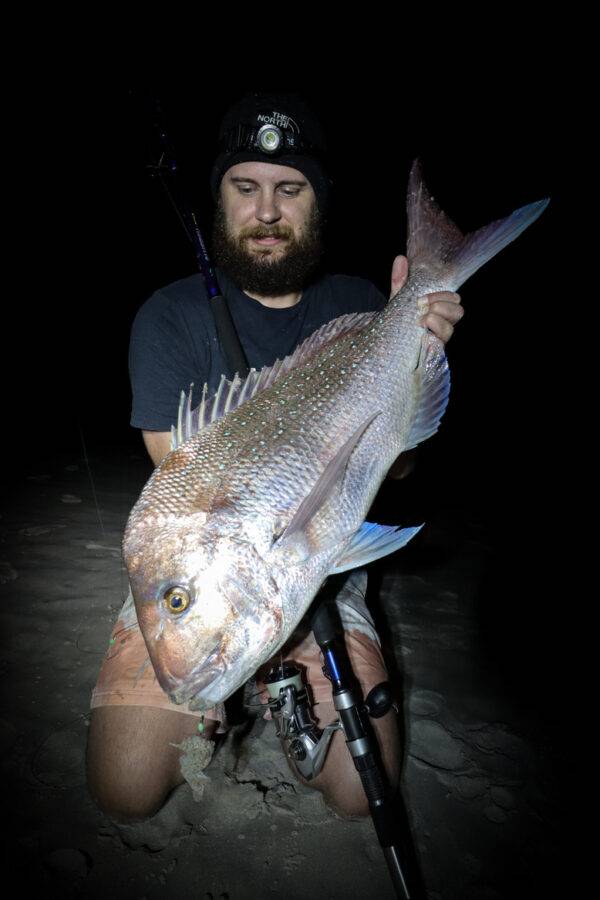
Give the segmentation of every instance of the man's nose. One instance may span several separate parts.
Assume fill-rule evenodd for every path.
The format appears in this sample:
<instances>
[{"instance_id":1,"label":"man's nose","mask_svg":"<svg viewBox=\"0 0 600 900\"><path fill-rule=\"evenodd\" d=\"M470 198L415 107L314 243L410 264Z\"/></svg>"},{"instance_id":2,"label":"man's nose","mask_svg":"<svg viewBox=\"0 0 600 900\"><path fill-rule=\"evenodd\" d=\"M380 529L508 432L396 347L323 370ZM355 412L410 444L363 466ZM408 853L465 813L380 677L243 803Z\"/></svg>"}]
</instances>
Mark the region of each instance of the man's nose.
<instances>
[{"instance_id":1,"label":"man's nose","mask_svg":"<svg viewBox=\"0 0 600 900\"><path fill-rule=\"evenodd\" d=\"M266 224L274 223L280 219L281 215L274 191L262 191L259 197L255 214L258 220Z\"/></svg>"}]
</instances>

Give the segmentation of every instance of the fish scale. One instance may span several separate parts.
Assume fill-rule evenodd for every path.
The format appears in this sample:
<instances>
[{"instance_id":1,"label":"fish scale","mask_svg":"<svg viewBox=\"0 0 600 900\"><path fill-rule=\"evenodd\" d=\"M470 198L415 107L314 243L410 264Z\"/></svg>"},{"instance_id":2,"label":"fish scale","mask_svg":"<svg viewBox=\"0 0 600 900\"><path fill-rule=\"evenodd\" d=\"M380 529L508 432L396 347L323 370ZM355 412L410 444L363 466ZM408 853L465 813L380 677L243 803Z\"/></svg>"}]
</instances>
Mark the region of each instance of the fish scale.
<instances>
[{"instance_id":1,"label":"fish scale","mask_svg":"<svg viewBox=\"0 0 600 900\"><path fill-rule=\"evenodd\" d=\"M228 482L233 490L245 486L248 477L261 480L265 459L272 455L274 446L282 445L291 450L291 458L285 460L292 464L294 452L301 454L304 447L305 455L302 461L303 481L318 478L322 467L316 447L326 445L327 432L321 420L328 417L346 400L349 393L364 397L363 404L357 403L351 412L351 420L361 421L372 402L360 381L350 381L349 374L353 367L363 366L363 381L369 381L380 376L399 356L394 352L389 354L389 361L377 355L378 344L386 340L386 322L382 320L375 327L351 340L342 340L335 349L326 351L316 360L287 376L283 382L248 402L227 419L226 431L235 436L238 452L235 456L236 466L229 475ZM264 431L256 430L256 434L263 434L263 444L257 447L253 439L248 439L246 429L251 415L269 417ZM400 334L404 328L401 307L410 291L399 293L389 312L388 319L400 308ZM293 502L304 495L304 485L295 485L295 492L289 495ZM269 496L266 492L255 489L252 494ZM348 358L350 342L355 348ZM290 484L289 479L284 478L282 487ZM348 428L349 423L340 420L340 424ZM248 408L251 403L256 407L251 412ZM412 316L415 326L418 317ZM202 432L197 438L201 440L204 436Z\"/></svg>"},{"instance_id":2,"label":"fish scale","mask_svg":"<svg viewBox=\"0 0 600 900\"><path fill-rule=\"evenodd\" d=\"M216 394L191 411L191 396L182 402L173 449L154 472L131 513L122 544L139 621L158 680L176 703L190 701L190 708L204 709L227 698L284 644L328 575L365 564L403 546L419 530L367 524L363 520L385 475L397 455L435 434L447 404L450 380L442 343L419 324L424 310L419 298L436 291L457 289L469 276L540 216L548 200L528 205L470 235L463 235L428 195L416 163L410 175L408 197L409 233L407 282L380 313L346 315L316 332L289 357L258 373L252 370L245 382L223 380Z\"/></svg>"}]
</instances>

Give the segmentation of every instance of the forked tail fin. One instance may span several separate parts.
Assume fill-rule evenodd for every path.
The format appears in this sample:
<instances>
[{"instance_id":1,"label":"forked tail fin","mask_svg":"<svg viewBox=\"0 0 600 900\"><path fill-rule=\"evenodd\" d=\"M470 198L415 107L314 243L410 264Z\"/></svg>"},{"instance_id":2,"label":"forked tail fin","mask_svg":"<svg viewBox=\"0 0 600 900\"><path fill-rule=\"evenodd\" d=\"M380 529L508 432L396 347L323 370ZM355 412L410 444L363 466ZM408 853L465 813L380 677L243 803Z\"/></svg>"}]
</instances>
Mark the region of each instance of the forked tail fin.
<instances>
[{"instance_id":1,"label":"forked tail fin","mask_svg":"<svg viewBox=\"0 0 600 900\"><path fill-rule=\"evenodd\" d=\"M440 275L446 290L456 291L470 276L520 234L539 217L549 202L549 198L519 208L506 218L495 221L471 233L464 235L432 198L423 182L420 163L415 159L410 172L407 203L408 211L408 245L407 252L409 271L418 268L425 268Z\"/></svg>"}]
</instances>

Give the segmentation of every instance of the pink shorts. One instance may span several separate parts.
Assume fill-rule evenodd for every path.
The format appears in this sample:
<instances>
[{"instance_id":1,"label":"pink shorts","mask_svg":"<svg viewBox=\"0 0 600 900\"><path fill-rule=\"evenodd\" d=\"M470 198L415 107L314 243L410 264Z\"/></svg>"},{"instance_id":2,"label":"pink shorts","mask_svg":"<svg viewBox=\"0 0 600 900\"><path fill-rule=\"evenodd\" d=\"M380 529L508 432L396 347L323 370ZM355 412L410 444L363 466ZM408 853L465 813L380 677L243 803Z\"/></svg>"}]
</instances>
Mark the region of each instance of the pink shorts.
<instances>
[{"instance_id":1,"label":"pink shorts","mask_svg":"<svg viewBox=\"0 0 600 900\"><path fill-rule=\"evenodd\" d=\"M190 710L188 704L174 704L161 688L155 675L137 619L131 591L115 624L91 699L91 708L114 705L139 706L167 709L202 719L218 721L217 733L225 733L229 728L223 703L203 712ZM345 632L345 640L354 673L365 694L376 684L388 678L375 628L364 599L367 577L365 570L357 570L350 574L336 598L336 603ZM304 619L281 650L267 663L262 666L257 674L257 686L263 701L267 698L262 679L272 664L282 658L292 660L303 668L315 703L332 702L331 684L322 673L322 654L307 623Z\"/></svg>"},{"instance_id":2,"label":"pink shorts","mask_svg":"<svg viewBox=\"0 0 600 900\"><path fill-rule=\"evenodd\" d=\"M141 706L172 710L197 717L216 720L220 722L217 732L223 732L228 730L224 707L222 703L204 713L190 710L188 704L176 704L171 701L158 682L147 651L146 645L138 624L133 597L130 591L113 629L108 648L101 666L96 685L92 692L90 708L116 705Z\"/></svg>"}]
</instances>

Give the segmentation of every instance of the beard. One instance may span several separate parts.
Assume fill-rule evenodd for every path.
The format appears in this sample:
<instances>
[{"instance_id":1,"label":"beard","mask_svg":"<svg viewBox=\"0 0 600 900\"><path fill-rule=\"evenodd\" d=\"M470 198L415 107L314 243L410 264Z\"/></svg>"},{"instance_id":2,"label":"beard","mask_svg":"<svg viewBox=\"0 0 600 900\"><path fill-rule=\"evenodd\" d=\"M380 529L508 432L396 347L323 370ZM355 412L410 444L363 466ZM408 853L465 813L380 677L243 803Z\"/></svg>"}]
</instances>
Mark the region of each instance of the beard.
<instances>
[{"instance_id":1,"label":"beard","mask_svg":"<svg viewBox=\"0 0 600 900\"><path fill-rule=\"evenodd\" d=\"M276 224L272 225L260 224L243 229L237 237L231 234L228 228L222 203L220 197L215 212L212 237L212 251L215 264L244 291L267 297L281 296L302 290L317 269L323 253L322 232L322 221L316 202L300 237L296 238L290 226ZM249 238L279 237L285 241L285 246L257 248L251 251L247 247Z\"/></svg>"}]
</instances>

